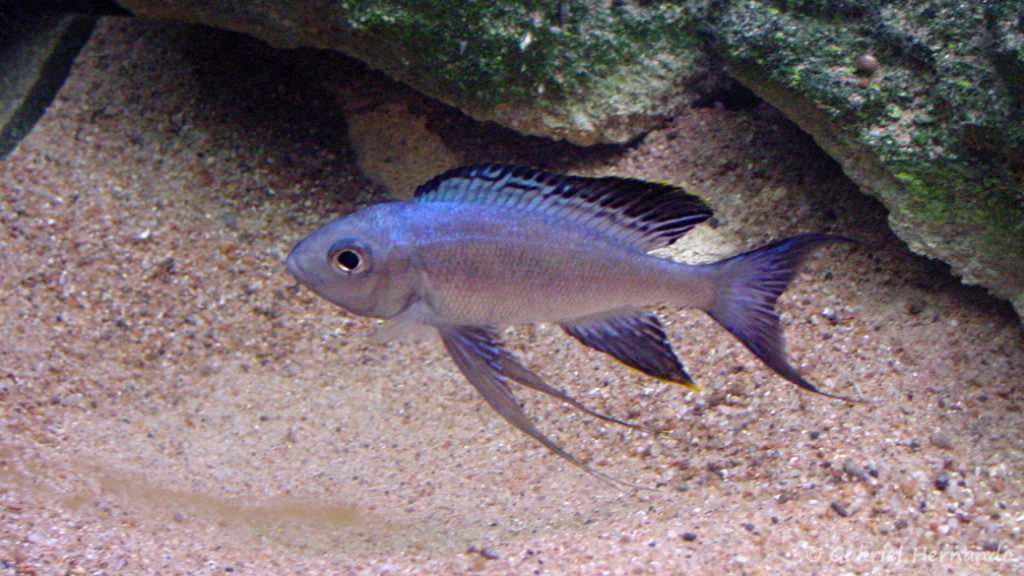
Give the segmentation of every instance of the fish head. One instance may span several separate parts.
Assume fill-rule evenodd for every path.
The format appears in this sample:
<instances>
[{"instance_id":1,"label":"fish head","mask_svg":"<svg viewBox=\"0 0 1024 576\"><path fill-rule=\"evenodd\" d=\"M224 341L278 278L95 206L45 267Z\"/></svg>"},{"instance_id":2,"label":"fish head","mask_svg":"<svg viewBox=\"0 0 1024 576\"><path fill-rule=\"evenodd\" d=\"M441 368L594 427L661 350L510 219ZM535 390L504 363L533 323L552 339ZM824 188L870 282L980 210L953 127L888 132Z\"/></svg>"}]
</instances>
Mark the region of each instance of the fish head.
<instances>
[{"instance_id":1,"label":"fish head","mask_svg":"<svg viewBox=\"0 0 1024 576\"><path fill-rule=\"evenodd\" d=\"M287 256L286 265L290 273L304 285L321 297L355 314L378 318L390 318L398 315L416 300L408 253L394 224L397 204L382 204L361 210L328 223L300 241Z\"/></svg>"}]
</instances>

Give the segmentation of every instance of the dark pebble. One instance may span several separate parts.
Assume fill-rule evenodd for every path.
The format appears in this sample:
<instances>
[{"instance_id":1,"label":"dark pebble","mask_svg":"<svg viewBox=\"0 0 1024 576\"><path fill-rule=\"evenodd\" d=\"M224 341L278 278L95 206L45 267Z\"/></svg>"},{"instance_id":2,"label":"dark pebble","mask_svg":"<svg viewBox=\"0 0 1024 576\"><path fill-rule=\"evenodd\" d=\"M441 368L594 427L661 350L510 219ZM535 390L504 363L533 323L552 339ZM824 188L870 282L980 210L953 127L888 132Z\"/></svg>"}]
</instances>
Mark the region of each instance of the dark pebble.
<instances>
[{"instance_id":1,"label":"dark pebble","mask_svg":"<svg viewBox=\"0 0 1024 576\"><path fill-rule=\"evenodd\" d=\"M847 508L838 502L832 502L830 505L831 509L839 516L845 518L850 516L851 514Z\"/></svg>"},{"instance_id":2,"label":"dark pebble","mask_svg":"<svg viewBox=\"0 0 1024 576\"><path fill-rule=\"evenodd\" d=\"M817 430L813 430L809 432L809 435L812 440L816 440L820 438L821 432Z\"/></svg>"},{"instance_id":3,"label":"dark pebble","mask_svg":"<svg viewBox=\"0 0 1024 576\"><path fill-rule=\"evenodd\" d=\"M917 315L924 311L926 307L926 304L924 300L915 300L908 303L907 308L908 313L912 315Z\"/></svg>"},{"instance_id":4,"label":"dark pebble","mask_svg":"<svg viewBox=\"0 0 1024 576\"><path fill-rule=\"evenodd\" d=\"M466 552L469 554L475 553L488 560L494 560L500 557L498 553L486 547L477 547L473 545L468 547Z\"/></svg>"},{"instance_id":5,"label":"dark pebble","mask_svg":"<svg viewBox=\"0 0 1024 576\"><path fill-rule=\"evenodd\" d=\"M934 483L935 488L940 491L946 491L949 485L949 474L944 471L938 474Z\"/></svg>"},{"instance_id":6,"label":"dark pebble","mask_svg":"<svg viewBox=\"0 0 1024 576\"><path fill-rule=\"evenodd\" d=\"M681 535L681 536L684 541L691 542L697 540L697 534L690 532L686 532Z\"/></svg>"}]
</instances>

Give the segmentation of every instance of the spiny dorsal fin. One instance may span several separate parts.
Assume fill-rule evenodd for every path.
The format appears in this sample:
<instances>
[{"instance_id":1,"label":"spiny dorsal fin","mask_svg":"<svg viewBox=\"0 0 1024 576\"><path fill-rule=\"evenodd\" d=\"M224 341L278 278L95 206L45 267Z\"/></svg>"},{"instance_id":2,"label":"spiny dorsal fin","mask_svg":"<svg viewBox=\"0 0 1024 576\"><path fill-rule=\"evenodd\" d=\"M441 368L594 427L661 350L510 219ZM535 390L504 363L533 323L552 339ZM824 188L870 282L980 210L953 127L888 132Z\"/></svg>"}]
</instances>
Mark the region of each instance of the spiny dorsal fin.
<instances>
[{"instance_id":1,"label":"spiny dorsal fin","mask_svg":"<svg viewBox=\"0 0 1024 576\"><path fill-rule=\"evenodd\" d=\"M700 198L672 185L618 177L592 178L560 175L524 167L496 164L484 164L458 168L440 175L419 187L415 193L415 202L450 202L486 204L537 210L604 231L640 249L648 251L670 245L696 225L709 218L713 212Z\"/></svg>"}]
</instances>

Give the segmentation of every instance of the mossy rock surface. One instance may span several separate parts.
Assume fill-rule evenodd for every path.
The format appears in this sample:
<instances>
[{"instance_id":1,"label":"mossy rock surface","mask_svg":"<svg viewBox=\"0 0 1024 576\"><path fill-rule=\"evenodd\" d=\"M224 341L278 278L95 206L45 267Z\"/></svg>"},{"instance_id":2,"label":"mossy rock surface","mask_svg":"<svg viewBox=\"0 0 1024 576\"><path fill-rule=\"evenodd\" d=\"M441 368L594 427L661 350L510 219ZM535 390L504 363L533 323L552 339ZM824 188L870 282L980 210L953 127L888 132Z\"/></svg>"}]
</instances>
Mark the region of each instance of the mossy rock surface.
<instances>
[{"instance_id":1,"label":"mossy rock surface","mask_svg":"<svg viewBox=\"0 0 1024 576\"><path fill-rule=\"evenodd\" d=\"M963 2L948 0L738 1L546 0L332 1L120 0L135 14L195 21L243 32L283 47L308 46L335 49L357 57L429 95L456 106L478 119L497 121L522 132L567 139L577 143L625 142L637 137L697 98L701 84L723 68L806 129L865 191L878 197L890 208L892 228L916 251L949 262L967 281L982 284L1024 310L1024 8L1018 0Z\"/></svg>"},{"instance_id":2,"label":"mossy rock surface","mask_svg":"<svg viewBox=\"0 0 1024 576\"><path fill-rule=\"evenodd\" d=\"M706 13L714 26L713 49L723 57L730 72L808 131L863 189L881 199L890 210L890 225L915 251L949 262L966 281L985 285L1024 312L1024 14L1024 6L1017 0L999 0L982 3L931 0L832 2L809 0L786 2L719 2Z\"/></svg>"},{"instance_id":3,"label":"mossy rock surface","mask_svg":"<svg viewBox=\"0 0 1024 576\"><path fill-rule=\"evenodd\" d=\"M706 68L697 63L702 54L696 35L680 32L690 28L685 4L667 3L633 6L628 3L557 0L438 0L266 1L188 0L172 2L153 0L121 0L122 5L137 14L206 23L250 34L282 47L309 46L339 50L356 57L430 96L456 106L477 119L496 121L522 132L570 140L584 145L605 142L626 142L647 131L694 98L687 86Z\"/></svg>"}]
</instances>

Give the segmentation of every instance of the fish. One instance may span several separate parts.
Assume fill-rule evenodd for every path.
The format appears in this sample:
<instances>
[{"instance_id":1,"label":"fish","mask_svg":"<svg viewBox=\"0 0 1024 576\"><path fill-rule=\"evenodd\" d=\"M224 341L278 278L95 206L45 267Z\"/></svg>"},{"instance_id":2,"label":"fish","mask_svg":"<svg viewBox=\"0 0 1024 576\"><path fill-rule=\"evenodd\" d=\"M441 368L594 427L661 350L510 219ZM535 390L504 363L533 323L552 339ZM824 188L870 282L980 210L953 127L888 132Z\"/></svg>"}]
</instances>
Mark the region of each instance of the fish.
<instances>
[{"instance_id":1,"label":"fish","mask_svg":"<svg viewBox=\"0 0 1024 576\"><path fill-rule=\"evenodd\" d=\"M601 479L611 478L587 466L543 433L523 410L513 391L513 383L541 392L599 419L636 428L644 427L590 409L559 388L550 385L503 347L498 331L501 326L543 322L558 324L572 338L656 379L693 387L695 383L674 351L658 317L646 309L657 304L699 309L709 314L779 376L805 390L841 400L851 399L822 391L807 380L787 361L783 333L774 307L807 255L818 247L849 239L834 235L809 233L774 241L752 251L711 263L692 265L650 255L649 251L668 246L714 214L702 199L674 185L616 176L590 177L557 174L533 168L503 164L477 164L449 170L416 188L412 201L394 201L371 205L329 222L298 242L286 258L286 268L300 283L319 296L355 315L433 327L459 371L501 417L557 455Z\"/></svg>"}]
</instances>

